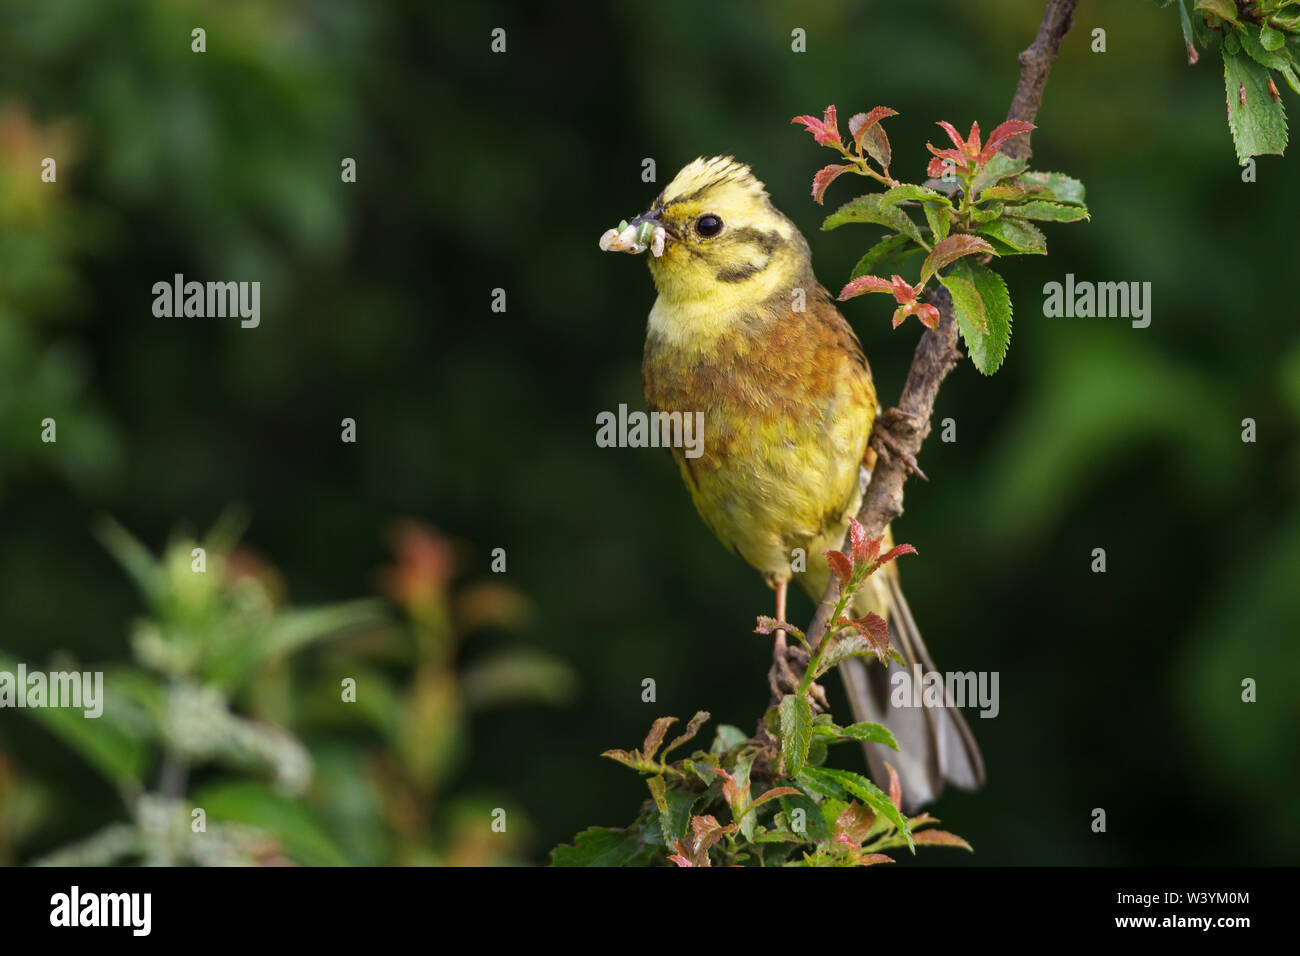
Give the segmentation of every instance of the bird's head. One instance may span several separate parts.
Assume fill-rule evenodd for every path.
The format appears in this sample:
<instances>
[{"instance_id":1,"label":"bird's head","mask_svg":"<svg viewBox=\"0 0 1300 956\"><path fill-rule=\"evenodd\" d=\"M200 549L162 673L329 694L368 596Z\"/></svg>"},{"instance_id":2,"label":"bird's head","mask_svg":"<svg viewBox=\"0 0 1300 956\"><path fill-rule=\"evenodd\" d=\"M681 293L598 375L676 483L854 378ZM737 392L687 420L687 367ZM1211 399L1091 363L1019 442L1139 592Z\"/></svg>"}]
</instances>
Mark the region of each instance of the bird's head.
<instances>
[{"instance_id":1,"label":"bird's head","mask_svg":"<svg viewBox=\"0 0 1300 956\"><path fill-rule=\"evenodd\" d=\"M645 212L630 223L623 235L634 241L622 244L608 232L601 248L623 251L643 251L647 245L634 242L642 223L663 229L648 261L660 297L668 301L685 304L709 300L715 308L757 302L792 285L809 265L808 245L792 222L772 205L764 186L745 165L729 157L699 158L682 169Z\"/></svg>"}]
</instances>

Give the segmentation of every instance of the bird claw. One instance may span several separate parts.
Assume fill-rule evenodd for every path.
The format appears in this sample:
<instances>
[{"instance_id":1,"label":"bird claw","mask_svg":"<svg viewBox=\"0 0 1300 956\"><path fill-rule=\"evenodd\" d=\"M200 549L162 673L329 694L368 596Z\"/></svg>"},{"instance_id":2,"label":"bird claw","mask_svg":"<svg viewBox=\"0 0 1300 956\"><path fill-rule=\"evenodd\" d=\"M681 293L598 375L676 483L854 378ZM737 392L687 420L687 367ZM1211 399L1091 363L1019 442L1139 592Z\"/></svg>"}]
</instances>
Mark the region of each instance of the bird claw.
<instances>
[{"instance_id":1,"label":"bird claw","mask_svg":"<svg viewBox=\"0 0 1300 956\"><path fill-rule=\"evenodd\" d=\"M797 692L802 676L806 672L809 658L808 652L800 647L780 647L774 649L773 663L768 674L769 686L773 702ZM814 681L808 689L807 695L814 711L818 713L830 711L824 688Z\"/></svg>"},{"instance_id":2,"label":"bird claw","mask_svg":"<svg viewBox=\"0 0 1300 956\"><path fill-rule=\"evenodd\" d=\"M887 427L874 429L873 438L878 440L886 453L902 461L909 471L928 481L928 477L920 467L914 456L899 444L890 433ZM883 414L882 418L891 421L912 418L900 410L891 408Z\"/></svg>"}]
</instances>

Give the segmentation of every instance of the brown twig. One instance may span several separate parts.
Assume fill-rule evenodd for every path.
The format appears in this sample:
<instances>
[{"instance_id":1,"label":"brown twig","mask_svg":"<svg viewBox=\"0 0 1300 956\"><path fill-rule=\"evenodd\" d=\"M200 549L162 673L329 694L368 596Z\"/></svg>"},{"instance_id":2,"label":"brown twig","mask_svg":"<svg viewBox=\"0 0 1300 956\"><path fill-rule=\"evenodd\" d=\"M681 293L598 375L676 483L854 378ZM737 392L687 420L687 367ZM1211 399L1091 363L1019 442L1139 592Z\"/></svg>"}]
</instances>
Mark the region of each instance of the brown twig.
<instances>
[{"instance_id":1,"label":"brown twig","mask_svg":"<svg viewBox=\"0 0 1300 956\"><path fill-rule=\"evenodd\" d=\"M958 334L947 289L940 289L930 299L942 312L938 327L921 335L899 403L878 417L870 444L879 456L857 517L869 536L880 535L888 524L903 513L903 486L930 428L933 409L941 383L962 356L957 347ZM1079 0L1050 0L1034 43L1019 55L1020 77L1007 118L1032 122L1041 105L1045 85L1065 35L1073 25L1073 14ZM830 614L839 598L839 581L833 575L806 634L814 649L824 636ZM1016 159L1031 156L1028 132L1007 141L1001 150Z\"/></svg>"}]
</instances>

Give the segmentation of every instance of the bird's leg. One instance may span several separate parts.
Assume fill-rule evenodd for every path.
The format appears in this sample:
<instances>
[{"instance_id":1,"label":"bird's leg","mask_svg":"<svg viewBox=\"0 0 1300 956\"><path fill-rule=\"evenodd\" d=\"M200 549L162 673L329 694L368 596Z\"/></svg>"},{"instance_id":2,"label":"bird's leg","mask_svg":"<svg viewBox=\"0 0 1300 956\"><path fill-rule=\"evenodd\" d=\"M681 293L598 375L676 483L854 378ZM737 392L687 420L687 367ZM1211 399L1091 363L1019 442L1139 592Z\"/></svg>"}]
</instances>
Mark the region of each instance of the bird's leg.
<instances>
[{"instance_id":1,"label":"bird's leg","mask_svg":"<svg viewBox=\"0 0 1300 956\"><path fill-rule=\"evenodd\" d=\"M774 702L797 689L810 661L804 649L789 646L784 629L776 629L772 667L769 672L769 684ZM776 596L776 620L785 623L788 579L779 579L775 582ZM823 688L815 682L809 688L808 693L815 710L828 711L829 707Z\"/></svg>"},{"instance_id":2,"label":"bird's leg","mask_svg":"<svg viewBox=\"0 0 1300 956\"><path fill-rule=\"evenodd\" d=\"M775 633L772 667L769 672L769 685L774 700L778 700L787 693L798 686L798 678L789 664L789 652L785 630L778 628ZM776 620L784 624L786 617L786 605L788 578L781 578L774 582L776 593Z\"/></svg>"}]
</instances>

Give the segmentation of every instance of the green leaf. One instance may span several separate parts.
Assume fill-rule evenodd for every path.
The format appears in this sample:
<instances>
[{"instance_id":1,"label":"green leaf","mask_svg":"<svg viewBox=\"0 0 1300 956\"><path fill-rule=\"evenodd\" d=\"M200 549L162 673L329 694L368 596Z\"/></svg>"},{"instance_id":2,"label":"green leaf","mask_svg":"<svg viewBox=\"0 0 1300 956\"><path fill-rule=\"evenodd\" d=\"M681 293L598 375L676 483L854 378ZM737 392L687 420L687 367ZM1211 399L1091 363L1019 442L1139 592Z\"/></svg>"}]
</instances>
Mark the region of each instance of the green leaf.
<instances>
[{"instance_id":1,"label":"green leaf","mask_svg":"<svg viewBox=\"0 0 1300 956\"><path fill-rule=\"evenodd\" d=\"M1073 222L1090 218L1087 207L1034 200L1023 204L1004 207L1004 214L1010 217L1043 221Z\"/></svg>"},{"instance_id":2,"label":"green leaf","mask_svg":"<svg viewBox=\"0 0 1300 956\"><path fill-rule=\"evenodd\" d=\"M963 257L979 253L995 254L995 250L988 241L970 234L955 234L936 243L933 249L922 264L920 276L922 286L936 272Z\"/></svg>"},{"instance_id":3,"label":"green leaf","mask_svg":"<svg viewBox=\"0 0 1300 956\"><path fill-rule=\"evenodd\" d=\"M852 279L879 271L889 275L900 271L901 263L911 256L924 250L906 235L893 235L880 240L867 251L854 267L850 275Z\"/></svg>"},{"instance_id":4,"label":"green leaf","mask_svg":"<svg viewBox=\"0 0 1300 956\"><path fill-rule=\"evenodd\" d=\"M896 206L884 203L884 194L869 194L854 199L826 218L822 226L822 230L830 230L847 223L872 223L889 227L893 231L907 236L919 244L924 245L921 233L914 221L902 210Z\"/></svg>"},{"instance_id":5,"label":"green leaf","mask_svg":"<svg viewBox=\"0 0 1300 956\"><path fill-rule=\"evenodd\" d=\"M1285 35L1281 32L1277 30L1266 23L1261 26L1259 37L1259 42L1264 51L1273 52L1281 50L1285 45Z\"/></svg>"},{"instance_id":6,"label":"green leaf","mask_svg":"<svg viewBox=\"0 0 1300 956\"><path fill-rule=\"evenodd\" d=\"M367 599L313 608L286 611L278 614L264 627L246 629L224 635L226 639L211 646L205 655L202 667L203 677L228 689L240 687L261 663L273 658L290 654L314 643L338 637L354 629L377 625L385 620L383 603Z\"/></svg>"},{"instance_id":7,"label":"green leaf","mask_svg":"<svg viewBox=\"0 0 1300 956\"><path fill-rule=\"evenodd\" d=\"M676 788L669 788L666 780L662 775L648 778L647 783L659 814L659 823L666 845L672 846L674 842L685 837L689 824L691 809L700 794Z\"/></svg>"},{"instance_id":8,"label":"green leaf","mask_svg":"<svg viewBox=\"0 0 1300 956\"><path fill-rule=\"evenodd\" d=\"M1268 89L1269 70L1251 58L1229 53L1225 47L1223 51L1225 82L1227 92L1229 124L1239 162L1244 165L1250 157L1265 154L1283 154L1288 140L1285 111L1281 100L1274 102Z\"/></svg>"},{"instance_id":9,"label":"green leaf","mask_svg":"<svg viewBox=\"0 0 1300 956\"><path fill-rule=\"evenodd\" d=\"M645 842L641 829L637 827L622 829L592 827L577 834L572 845L560 845L551 850L550 861L552 866L563 867L598 867L646 865L656 861L661 850L659 846Z\"/></svg>"},{"instance_id":10,"label":"green leaf","mask_svg":"<svg viewBox=\"0 0 1300 956\"><path fill-rule=\"evenodd\" d=\"M1046 238L1038 228L1025 221L1010 219L1004 217L978 226L975 232L998 241L994 245L1000 254L1046 254Z\"/></svg>"},{"instance_id":11,"label":"green leaf","mask_svg":"<svg viewBox=\"0 0 1300 956\"><path fill-rule=\"evenodd\" d=\"M981 191L978 198L979 202L990 200L1008 200L1015 201L1024 198L1026 192L1025 188L1012 185L1003 184L991 186Z\"/></svg>"},{"instance_id":12,"label":"green leaf","mask_svg":"<svg viewBox=\"0 0 1300 956\"><path fill-rule=\"evenodd\" d=\"M327 832L315 819L301 802L286 798L265 785L252 782L217 783L197 790L190 798L193 805L205 809L209 819L244 823L263 829L276 837L290 859L308 866L343 866L350 862Z\"/></svg>"},{"instance_id":13,"label":"green leaf","mask_svg":"<svg viewBox=\"0 0 1300 956\"><path fill-rule=\"evenodd\" d=\"M151 752L146 729L121 719L124 710L123 689L116 681L106 680L102 690L103 697L101 717L87 718L83 709L64 707L31 707L22 710L90 764L108 780L117 785L141 783L148 768ZM17 680L18 662L0 654L0 671L8 671ZM35 667L28 666L29 673L37 671Z\"/></svg>"},{"instance_id":14,"label":"green leaf","mask_svg":"<svg viewBox=\"0 0 1300 956\"><path fill-rule=\"evenodd\" d=\"M815 780L818 786L857 798L877 813L887 819L906 839L910 849L915 853L915 846L909 824L885 793L865 777L848 771L808 767L798 776L802 781Z\"/></svg>"},{"instance_id":15,"label":"green leaf","mask_svg":"<svg viewBox=\"0 0 1300 956\"><path fill-rule=\"evenodd\" d=\"M813 728L816 734L830 737L838 741L860 741L866 743L876 743L888 746L895 750L899 749L894 735L883 725L870 722L860 722L844 727L839 727L823 725Z\"/></svg>"},{"instance_id":16,"label":"green leaf","mask_svg":"<svg viewBox=\"0 0 1300 956\"><path fill-rule=\"evenodd\" d=\"M709 752L717 754L725 753L731 750L748 739L748 735L741 729L732 725L723 724L718 727Z\"/></svg>"},{"instance_id":17,"label":"green leaf","mask_svg":"<svg viewBox=\"0 0 1300 956\"><path fill-rule=\"evenodd\" d=\"M1012 308L1006 284L998 274L985 267L962 261L955 264L948 274L939 279L952 296L958 327L972 361L982 374L991 375L999 368L1005 357L1011 333Z\"/></svg>"},{"instance_id":18,"label":"green leaf","mask_svg":"<svg viewBox=\"0 0 1300 956\"><path fill-rule=\"evenodd\" d=\"M971 195L978 196L986 188L998 182L1012 178L1024 172L1028 164L1025 159L1014 159L1000 152L995 154L973 179L971 186Z\"/></svg>"},{"instance_id":19,"label":"green leaf","mask_svg":"<svg viewBox=\"0 0 1300 956\"><path fill-rule=\"evenodd\" d=\"M815 800L801 793L799 796L783 796L780 801L785 819L786 828L805 842L814 843L828 838L829 834L821 807ZM793 829L794 821L793 816L795 810L803 810L804 832L799 833Z\"/></svg>"},{"instance_id":20,"label":"green leaf","mask_svg":"<svg viewBox=\"0 0 1300 956\"><path fill-rule=\"evenodd\" d=\"M1289 65L1280 71L1290 87L1295 93L1300 94L1300 79L1293 68Z\"/></svg>"},{"instance_id":21,"label":"green leaf","mask_svg":"<svg viewBox=\"0 0 1300 956\"><path fill-rule=\"evenodd\" d=\"M812 713L810 703L800 694L789 694L782 699L779 706L780 722L780 735L782 746L782 760L785 774L793 777L797 775L806 762L811 739Z\"/></svg>"},{"instance_id":22,"label":"green leaf","mask_svg":"<svg viewBox=\"0 0 1300 956\"><path fill-rule=\"evenodd\" d=\"M1085 188L1081 181L1060 172L1027 172L1021 177L1023 183L1030 187L1030 197L1048 199L1063 203L1081 205L1085 203Z\"/></svg>"},{"instance_id":23,"label":"green leaf","mask_svg":"<svg viewBox=\"0 0 1300 956\"><path fill-rule=\"evenodd\" d=\"M101 515L94 523L94 533L104 547L118 562L140 590L151 607L161 594L164 575L159 563L143 544L113 518Z\"/></svg>"},{"instance_id":24,"label":"green leaf","mask_svg":"<svg viewBox=\"0 0 1300 956\"><path fill-rule=\"evenodd\" d=\"M951 201L941 193L929 188L913 184L902 184L891 188L883 194L881 202L882 206L890 206L907 201L934 201L951 207Z\"/></svg>"},{"instance_id":25,"label":"green leaf","mask_svg":"<svg viewBox=\"0 0 1300 956\"><path fill-rule=\"evenodd\" d=\"M948 211L952 203L946 205L935 202L925 202L922 206L926 219L936 241L941 240L948 236L951 226L951 218Z\"/></svg>"},{"instance_id":26,"label":"green leaf","mask_svg":"<svg viewBox=\"0 0 1300 956\"><path fill-rule=\"evenodd\" d=\"M1261 38L1252 30L1242 30L1239 35L1242 49L1256 62L1269 69L1280 69L1289 65L1289 58L1283 53L1272 52L1263 46ZM1269 31L1275 34L1284 45L1284 37L1276 31ZM1265 30L1271 29L1265 26Z\"/></svg>"},{"instance_id":27,"label":"green leaf","mask_svg":"<svg viewBox=\"0 0 1300 956\"><path fill-rule=\"evenodd\" d=\"M1195 62L1193 58L1195 54L1195 40L1193 28L1188 12L1186 4L1186 0L1178 0L1178 6L1181 26L1188 54L1189 64Z\"/></svg>"},{"instance_id":28,"label":"green leaf","mask_svg":"<svg viewBox=\"0 0 1300 956\"><path fill-rule=\"evenodd\" d=\"M748 792L750 787L753 758L748 757L736 761L732 775L739 793L744 794ZM731 806L735 818L734 822L739 823L742 834L746 840L752 839L757 821L756 816L742 816L744 810L743 801L748 797L741 796L738 803Z\"/></svg>"},{"instance_id":29,"label":"green leaf","mask_svg":"<svg viewBox=\"0 0 1300 956\"><path fill-rule=\"evenodd\" d=\"M1217 15L1224 20L1234 24L1239 25L1237 6L1234 0L1196 0L1194 9L1203 10Z\"/></svg>"}]
</instances>

